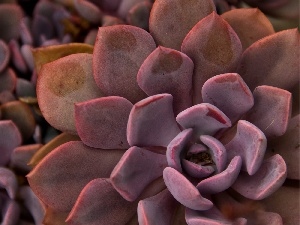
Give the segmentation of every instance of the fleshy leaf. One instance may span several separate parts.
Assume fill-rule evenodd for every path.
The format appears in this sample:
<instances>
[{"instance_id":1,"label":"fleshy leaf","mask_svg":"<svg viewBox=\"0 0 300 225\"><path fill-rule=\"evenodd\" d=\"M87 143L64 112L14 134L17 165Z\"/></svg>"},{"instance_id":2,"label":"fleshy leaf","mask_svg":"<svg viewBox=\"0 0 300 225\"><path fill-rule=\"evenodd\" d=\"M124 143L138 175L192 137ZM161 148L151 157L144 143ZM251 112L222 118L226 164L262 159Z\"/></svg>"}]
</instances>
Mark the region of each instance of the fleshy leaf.
<instances>
[{"instance_id":1,"label":"fleshy leaf","mask_svg":"<svg viewBox=\"0 0 300 225\"><path fill-rule=\"evenodd\" d=\"M21 52L19 43L16 40L12 39L9 43L10 53L11 51L11 59L13 64L17 69L19 71L22 73L26 73L28 70L26 63L23 57Z\"/></svg>"},{"instance_id":2,"label":"fleshy leaf","mask_svg":"<svg viewBox=\"0 0 300 225\"><path fill-rule=\"evenodd\" d=\"M42 160L27 176L30 185L36 195L48 206L55 210L67 211L71 209L75 202L80 192L85 185L93 179L101 177L109 177L111 172L121 157L124 152L123 150L108 150L96 149L85 146L82 142L72 141L59 146Z\"/></svg>"},{"instance_id":3,"label":"fleshy leaf","mask_svg":"<svg viewBox=\"0 0 300 225\"><path fill-rule=\"evenodd\" d=\"M12 170L2 167L0 167L0 186L1 188L5 188L9 197L12 199L14 199L15 198L18 187L18 185L17 178Z\"/></svg>"},{"instance_id":4,"label":"fleshy leaf","mask_svg":"<svg viewBox=\"0 0 300 225\"><path fill-rule=\"evenodd\" d=\"M78 141L81 139L77 136L65 133L61 133L61 134L54 138L49 142L39 149L39 151L35 153L28 164L29 166L33 167L37 165L45 156L57 147L63 144L64 143L71 141Z\"/></svg>"},{"instance_id":5,"label":"fleshy leaf","mask_svg":"<svg viewBox=\"0 0 300 225\"><path fill-rule=\"evenodd\" d=\"M10 68L8 68L1 72L0 77L0 92L6 91L10 91L11 92L15 89L17 76L16 75L14 71Z\"/></svg>"},{"instance_id":6,"label":"fleshy leaf","mask_svg":"<svg viewBox=\"0 0 300 225\"><path fill-rule=\"evenodd\" d=\"M291 93L282 89L277 88L269 86L259 86L254 90L253 94L255 103L252 109L248 113L244 119L252 123L256 126L263 131L266 137L271 137L282 136L286 131L291 114L291 106L292 97Z\"/></svg>"},{"instance_id":7,"label":"fleshy leaf","mask_svg":"<svg viewBox=\"0 0 300 225\"><path fill-rule=\"evenodd\" d=\"M243 162L242 166L242 170L246 170L250 176L256 173L260 167L266 150L267 142L266 138L263 132L256 127L251 123L244 120L239 120L237 126L237 131L233 139L229 143L225 145L227 151L228 159L231 159L237 155L241 156Z\"/></svg>"},{"instance_id":8,"label":"fleshy leaf","mask_svg":"<svg viewBox=\"0 0 300 225\"><path fill-rule=\"evenodd\" d=\"M9 162L11 155L11 154L14 149L15 148L21 144L22 140L21 134L20 133L16 125L10 120L1 120L0 123L0 145L1 153L0 162L0 166L4 166L5 165Z\"/></svg>"},{"instance_id":9,"label":"fleshy leaf","mask_svg":"<svg viewBox=\"0 0 300 225\"><path fill-rule=\"evenodd\" d=\"M28 186L22 186L20 189L20 196L23 201L23 202L27 209L29 209L30 212L33 217L35 224L42 224L46 209L37 197L32 191L30 187Z\"/></svg>"},{"instance_id":10,"label":"fleshy leaf","mask_svg":"<svg viewBox=\"0 0 300 225\"><path fill-rule=\"evenodd\" d=\"M81 53L88 53L92 54L93 52L93 46L88 44L80 43L71 43L67 44L57 45L47 47L43 47L32 49L32 53L34 58L35 63L35 67L38 73L43 65L47 63L72 54Z\"/></svg>"},{"instance_id":11,"label":"fleshy leaf","mask_svg":"<svg viewBox=\"0 0 300 225\"><path fill-rule=\"evenodd\" d=\"M134 5L129 11L126 18L127 23L131 25L136 26L148 31L149 29L149 21L150 13L152 6L152 2L148 0L142 0L142 1Z\"/></svg>"},{"instance_id":12,"label":"fleshy leaf","mask_svg":"<svg viewBox=\"0 0 300 225\"><path fill-rule=\"evenodd\" d=\"M260 85L269 85L287 90L291 90L296 84L299 88L299 50L299 31L296 29L292 29L279 32L264 38L256 42L247 49L243 54L240 65L238 69L238 72L245 81L251 90Z\"/></svg>"},{"instance_id":13,"label":"fleshy leaf","mask_svg":"<svg viewBox=\"0 0 300 225\"><path fill-rule=\"evenodd\" d=\"M300 192L298 187L282 186L282 187L270 196L266 198L262 201L266 209L266 210L278 213L281 216L284 223L282 224L287 225L285 224L291 225L298 224L299 220L299 200Z\"/></svg>"},{"instance_id":14,"label":"fleshy leaf","mask_svg":"<svg viewBox=\"0 0 300 225\"><path fill-rule=\"evenodd\" d=\"M176 200L185 206L192 209L197 210L206 210L212 207L213 203L209 200L205 198L203 198L199 192L193 184L179 172L171 167L168 167L164 169L163 175L165 183L168 189Z\"/></svg>"},{"instance_id":15,"label":"fleshy leaf","mask_svg":"<svg viewBox=\"0 0 300 225\"><path fill-rule=\"evenodd\" d=\"M25 79L21 78L17 78L16 87L15 91L18 98L23 97L27 98L28 97L36 97L35 86L33 83Z\"/></svg>"},{"instance_id":16,"label":"fleshy leaf","mask_svg":"<svg viewBox=\"0 0 300 225\"><path fill-rule=\"evenodd\" d=\"M122 97L114 96L110 96L91 100L84 102L75 104L75 122L78 134L82 141L88 146L96 148L109 149L125 149L130 148L126 138L126 131L128 118L133 105L126 99Z\"/></svg>"},{"instance_id":17,"label":"fleshy leaf","mask_svg":"<svg viewBox=\"0 0 300 225\"><path fill-rule=\"evenodd\" d=\"M200 1L196 0L174 0L170 1L166 0L156 0L153 5L150 16L149 25L150 33L154 38L157 44L160 45L178 50L179 50L183 40L187 34L192 28L196 23L208 15L215 10L214 2L210 0L204 0Z\"/></svg>"},{"instance_id":18,"label":"fleshy leaf","mask_svg":"<svg viewBox=\"0 0 300 225\"><path fill-rule=\"evenodd\" d=\"M289 122L288 126L287 131L284 135L273 140L268 143L268 147L270 147L271 148L273 153L280 154L286 163L287 167L287 177L290 179L300 180L300 169L299 165L300 157L300 147L299 143L300 129L299 131L300 123L300 114L298 114L298 115L292 118Z\"/></svg>"},{"instance_id":19,"label":"fleshy leaf","mask_svg":"<svg viewBox=\"0 0 300 225\"><path fill-rule=\"evenodd\" d=\"M128 25L115 25L117 26L100 27L95 44L93 55L93 65L95 81L100 88L106 95L119 96L124 97L133 103L134 103L146 97L146 95L139 87L136 81L136 76L139 69L145 59L156 47L153 39L150 34L143 29Z\"/></svg>"},{"instance_id":20,"label":"fleshy leaf","mask_svg":"<svg viewBox=\"0 0 300 225\"><path fill-rule=\"evenodd\" d=\"M210 154L214 163L216 167L216 172L219 173L223 171L225 169L227 161L227 153L225 148L221 142L217 139L211 136L207 135L202 135L201 134L200 139L209 149Z\"/></svg>"},{"instance_id":21,"label":"fleshy leaf","mask_svg":"<svg viewBox=\"0 0 300 225\"><path fill-rule=\"evenodd\" d=\"M231 161L226 169L220 173L214 175L201 181L197 184L196 188L198 189L201 194L205 195L210 194L214 194L222 192L229 188L235 181L239 174L241 168L242 162L241 157L239 156L235 156Z\"/></svg>"},{"instance_id":22,"label":"fleshy leaf","mask_svg":"<svg viewBox=\"0 0 300 225\"><path fill-rule=\"evenodd\" d=\"M18 222L20 215L20 208L19 204L15 201L10 199L6 199L3 203L4 206L1 207L1 211L0 211L2 214L1 220L1 224L10 225L16 225ZM1 197L0 200L2 200Z\"/></svg>"},{"instance_id":23,"label":"fleshy leaf","mask_svg":"<svg viewBox=\"0 0 300 225\"><path fill-rule=\"evenodd\" d=\"M183 170L189 175L196 178L202 178L207 177L214 172L215 172L215 168L214 170L213 166L202 166L194 163L185 159L182 159L181 162Z\"/></svg>"},{"instance_id":24,"label":"fleshy leaf","mask_svg":"<svg viewBox=\"0 0 300 225\"><path fill-rule=\"evenodd\" d=\"M10 52L8 47L6 43L0 39L0 72L1 74L4 69L5 69L8 64L10 57Z\"/></svg>"},{"instance_id":25,"label":"fleshy leaf","mask_svg":"<svg viewBox=\"0 0 300 225\"><path fill-rule=\"evenodd\" d=\"M232 186L233 189L244 196L250 199L256 200L260 200L266 198L280 188L285 180L287 175L287 171L285 162L281 156L277 154L268 159L263 161L262 166L260 167L258 172L251 176L250 176L244 172L241 173L234 184Z\"/></svg>"},{"instance_id":26,"label":"fleshy leaf","mask_svg":"<svg viewBox=\"0 0 300 225\"><path fill-rule=\"evenodd\" d=\"M81 102L91 99L102 97L103 95L97 86L93 78L92 63L92 54L79 53L77 54L72 54L49 63L45 64L42 68L38 77L37 84L37 97L41 111L46 120L56 129L74 134L76 133L74 114L74 103Z\"/></svg>"},{"instance_id":27,"label":"fleshy leaf","mask_svg":"<svg viewBox=\"0 0 300 225\"><path fill-rule=\"evenodd\" d=\"M43 14L37 14L33 17L32 24L32 33L35 40L34 39L35 42L38 46L43 44L43 39L49 40L50 39L54 38L55 33L54 26L50 18Z\"/></svg>"},{"instance_id":28,"label":"fleshy leaf","mask_svg":"<svg viewBox=\"0 0 300 225\"><path fill-rule=\"evenodd\" d=\"M188 224L189 225L197 225L201 224L210 225L232 225L231 221L227 220L226 219L218 209L214 206L212 208L207 210L201 211L197 211L187 208L186 209L185 218ZM234 225L238 225L238 224L234 224ZM239 224L239 225L243 225L241 224Z\"/></svg>"},{"instance_id":29,"label":"fleshy leaf","mask_svg":"<svg viewBox=\"0 0 300 225\"><path fill-rule=\"evenodd\" d=\"M195 105L183 111L177 115L176 120L182 127L186 129L189 128L193 128L194 137L198 138L201 135L210 135L212 136L222 129L225 128L231 127L231 123L228 117L221 111L216 107L208 103L204 103Z\"/></svg>"},{"instance_id":30,"label":"fleshy leaf","mask_svg":"<svg viewBox=\"0 0 300 225\"><path fill-rule=\"evenodd\" d=\"M1 105L2 117L4 119L8 120L12 120L18 128L19 129L23 139L23 141L27 141L33 134L35 129L36 123L36 122L30 107L26 104L20 101L12 101Z\"/></svg>"},{"instance_id":31,"label":"fleshy leaf","mask_svg":"<svg viewBox=\"0 0 300 225\"><path fill-rule=\"evenodd\" d=\"M138 72L137 76L137 80L138 84L145 93L150 96L155 94L168 93L172 95L174 99L173 102L175 115L187 108L192 106L192 85L193 63L189 57L182 53L178 51L160 46L148 56L141 66Z\"/></svg>"},{"instance_id":32,"label":"fleshy leaf","mask_svg":"<svg viewBox=\"0 0 300 225\"><path fill-rule=\"evenodd\" d=\"M166 157L168 164L168 166L173 168L182 173L181 158L186 152L186 149L187 145L192 139L193 129L189 128L191 129L186 129L182 131L168 144L166 153Z\"/></svg>"},{"instance_id":33,"label":"fleshy leaf","mask_svg":"<svg viewBox=\"0 0 300 225\"><path fill-rule=\"evenodd\" d=\"M73 2L75 8L80 15L88 21L95 24L100 24L102 15L102 11L95 5L91 2L84 0L74 0Z\"/></svg>"},{"instance_id":34,"label":"fleshy leaf","mask_svg":"<svg viewBox=\"0 0 300 225\"><path fill-rule=\"evenodd\" d=\"M134 146L134 145L143 147L148 146L162 146L166 147L169 143L180 131L178 126L175 120L173 110L172 103L173 97L169 94L161 94L157 95L151 96L135 104L132 109L130 113L127 128L127 139L130 146Z\"/></svg>"},{"instance_id":35,"label":"fleshy leaf","mask_svg":"<svg viewBox=\"0 0 300 225\"><path fill-rule=\"evenodd\" d=\"M215 106L219 109L234 123L252 107L254 103L254 99L252 94L250 90L247 85L239 75L235 73L227 73L225 74L218 75L211 78L205 82L202 88L202 97L203 101L211 104Z\"/></svg>"},{"instance_id":36,"label":"fleshy leaf","mask_svg":"<svg viewBox=\"0 0 300 225\"><path fill-rule=\"evenodd\" d=\"M130 10L138 4L144 1L145 1L145 0L129 0L125 1L121 1L119 5L118 10L117 12L119 17L125 20ZM148 1L150 0L146 0L147 1Z\"/></svg>"},{"instance_id":37,"label":"fleshy leaf","mask_svg":"<svg viewBox=\"0 0 300 225\"><path fill-rule=\"evenodd\" d=\"M167 225L172 224L173 214L175 210L177 205L176 206L176 201L167 189L165 189L165 190L152 197L142 200L138 203L138 210L137 208L138 215L138 219L139 225L154 225L158 224L163 225Z\"/></svg>"},{"instance_id":38,"label":"fleshy leaf","mask_svg":"<svg viewBox=\"0 0 300 225\"><path fill-rule=\"evenodd\" d=\"M244 50L252 44L262 38L275 33L275 32L271 23L265 15L257 8L243 8L231 10L221 15L223 19L225 19L238 35L241 42Z\"/></svg>"},{"instance_id":39,"label":"fleshy leaf","mask_svg":"<svg viewBox=\"0 0 300 225\"><path fill-rule=\"evenodd\" d=\"M135 201L142 192L148 184L159 177L163 175L163 170L167 165L167 163L165 155L155 153L142 148L136 147L134 146L127 150L112 172L110 176L111 182L114 187L119 193L122 197L128 201Z\"/></svg>"},{"instance_id":40,"label":"fleshy leaf","mask_svg":"<svg viewBox=\"0 0 300 225\"><path fill-rule=\"evenodd\" d=\"M108 179L99 178L91 181L84 188L81 192L75 204L66 221L69 224L75 225L86 224L92 225L107 224L126 224L136 212L137 202L129 202L122 198L119 194L113 187Z\"/></svg>"},{"instance_id":41,"label":"fleshy leaf","mask_svg":"<svg viewBox=\"0 0 300 225\"><path fill-rule=\"evenodd\" d=\"M234 72L239 62L242 51L241 43L237 35L234 31L228 24L228 23L215 13L214 12L203 19L196 24L184 39L181 47L181 51L188 55L193 61L195 65L194 71L193 84L194 104L200 103L202 102L201 89L205 81L216 75L229 72Z\"/></svg>"},{"instance_id":42,"label":"fleshy leaf","mask_svg":"<svg viewBox=\"0 0 300 225\"><path fill-rule=\"evenodd\" d=\"M30 144L28 145L23 145L18 147L14 149L11 155L10 164L10 165L12 168L16 168L23 171L28 172L32 169L31 168L28 164L32 157L43 145L41 144Z\"/></svg>"},{"instance_id":43,"label":"fleshy leaf","mask_svg":"<svg viewBox=\"0 0 300 225\"><path fill-rule=\"evenodd\" d=\"M19 36L19 28L21 20L21 19L23 15L22 9L17 5L19 4L1 4L0 11L0 28L1 26L0 35L0 39L2 39L7 42L11 39L17 39Z\"/></svg>"}]
</instances>

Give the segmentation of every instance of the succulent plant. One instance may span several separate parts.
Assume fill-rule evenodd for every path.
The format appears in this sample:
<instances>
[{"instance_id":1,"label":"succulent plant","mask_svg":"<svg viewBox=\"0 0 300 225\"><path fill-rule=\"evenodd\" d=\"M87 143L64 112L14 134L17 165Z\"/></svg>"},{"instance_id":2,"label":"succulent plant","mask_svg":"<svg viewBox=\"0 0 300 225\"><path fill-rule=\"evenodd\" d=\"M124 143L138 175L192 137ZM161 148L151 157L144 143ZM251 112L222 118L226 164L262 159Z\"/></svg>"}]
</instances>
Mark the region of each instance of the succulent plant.
<instances>
[{"instance_id":1,"label":"succulent plant","mask_svg":"<svg viewBox=\"0 0 300 225\"><path fill-rule=\"evenodd\" d=\"M218 1L138 0L90 1L83 0L23 1L6 0L0 3L0 176L0 224L66 224L66 218L69 224L200 224L204 222L216 224L268 224L295 224L298 218L299 204L296 200L300 190L293 185L299 178L299 76L299 51L299 33L296 29L275 33L271 24L260 10L235 8L247 7L244 3L257 7L270 16L276 30L286 27L296 27L298 15L296 1L275 1L271 4L264 1ZM31 171L32 167L36 167L28 177L34 193L24 176ZM35 89L38 78L37 95L42 114L38 108ZM236 151L237 145L246 147L241 153ZM290 121L291 105L291 91L293 98L292 118ZM107 26L126 23L134 26L123 25ZM56 129L64 132L53 139L59 133ZM260 142L251 143L251 138ZM42 116L53 126L49 126ZM287 176L288 180L281 186Z\"/></svg>"},{"instance_id":2,"label":"succulent plant","mask_svg":"<svg viewBox=\"0 0 300 225\"><path fill-rule=\"evenodd\" d=\"M232 10L220 16L216 14L213 2L204 1L185 4L181 1L170 1L156 0L151 10L149 25L150 34L141 28L128 25L118 25L99 28L93 54L79 53L53 60L46 60L38 64L37 97L42 114L51 125L62 132L80 136L80 141L70 141L64 138L52 142L47 151L32 159L31 165L37 164L27 177L31 187L46 207L45 224L77 224L201 224L205 222L209 224L264 224L271 221L275 224L293 224L296 217L270 212L272 207L266 211L256 204L245 200L249 199L257 201L266 198L280 188L286 178L299 179L291 170L297 171L297 160L287 165L279 153L272 156L271 147L267 139L276 146L276 140L284 140L284 132L293 136L288 125L291 114L292 96L298 93L299 71L298 64L299 32L295 29L275 33L268 19L258 9L240 9ZM34 50L39 54L53 51L53 47ZM299 114L296 101L292 116ZM237 213L237 207L245 212Z\"/></svg>"}]
</instances>

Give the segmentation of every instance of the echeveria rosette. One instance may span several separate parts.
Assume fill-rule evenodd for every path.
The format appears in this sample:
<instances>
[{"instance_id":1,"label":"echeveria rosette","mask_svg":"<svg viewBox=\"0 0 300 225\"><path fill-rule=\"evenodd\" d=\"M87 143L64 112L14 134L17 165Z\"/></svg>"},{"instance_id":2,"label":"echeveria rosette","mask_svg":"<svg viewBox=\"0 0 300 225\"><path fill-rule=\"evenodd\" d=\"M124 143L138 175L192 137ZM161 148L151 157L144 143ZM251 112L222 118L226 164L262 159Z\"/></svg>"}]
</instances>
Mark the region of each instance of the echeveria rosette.
<instances>
[{"instance_id":1,"label":"echeveria rosette","mask_svg":"<svg viewBox=\"0 0 300 225\"><path fill-rule=\"evenodd\" d=\"M246 120L239 120L237 124L237 132L230 142L224 145L214 137L220 136L220 130L226 136L224 129L231 127L231 120L216 107L208 103L197 104L179 113L175 120L172 110L172 101L173 97L169 94L159 94L147 98L135 104L131 110L127 126L127 140L131 146L114 169L110 177L114 187L127 201L135 201L145 187L163 174L164 181L169 191L176 200L188 208L186 219L188 224L195 224L188 221L195 220L200 224L209 221L213 224L212 220L226 222L226 218L219 212L220 216L216 218L208 212L202 215L196 212L192 213L192 210L201 211L209 210L218 211L211 200L211 195L223 192L230 187L244 196L253 200L261 200L270 195L282 185L286 177L286 165L281 156L277 155L264 160L264 154L266 150L266 138L263 132ZM171 195L164 191L155 196L139 202L138 215L140 224L155 224L164 217L164 224L169 224L176 211L176 204L174 205ZM253 98L251 92L240 77L236 74L224 74L212 78L205 83L203 87L204 91L211 88L218 92L218 83L226 82L229 87L223 94L224 98L239 94L241 102L245 101L243 94L248 97L248 111L253 105ZM277 119L287 121L290 109L290 94L283 90L277 89L279 96L285 96L286 101L281 105L283 112ZM166 162L161 161L162 155L154 150L160 147L166 147ZM278 214L264 213L273 222L278 220ZM74 205L73 214L81 207ZM166 208L170 210L167 215L161 208ZM268 86L258 87L268 89ZM183 130L179 130L178 123Z\"/></svg>"},{"instance_id":2,"label":"echeveria rosette","mask_svg":"<svg viewBox=\"0 0 300 225\"><path fill-rule=\"evenodd\" d=\"M43 159L28 176L29 182L35 192L48 208L46 217L51 219L51 213L71 224L97 224L102 221L107 224L113 222L118 224L137 223L136 210L137 205L140 220L156 217L169 224L175 207L179 205L173 196L181 203L193 209L186 213L187 222L212 219L217 220L221 214L212 205L216 201L209 196L219 196L218 192L226 193L221 189L210 193L204 188L231 171L232 177L226 186L237 190L249 198L256 199L264 198L281 185L285 175L285 167L280 156L264 160L265 137L275 137L284 133L289 119L291 94L279 88L292 90L299 81L297 67L293 66L286 67L286 63L293 65L297 63L298 30L290 30L275 34L271 30L263 35L258 31L250 34L247 26L241 22L239 35L224 19L214 13L210 13L210 1L206 2L208 8L194 9L201 14L203 19L194 23L183 19L180 24L184 29L172 29L166 26L173 16L186 14L177 14L175 10L180 10L180 4L170 11L164 11L169 17L165 17L154 10L159 10L163 1L155 1L150 18L150 32L153 36L141 29L126 25L99 28L98 37L92 54L74 54L57 60L42 67L37 86L39 104L44 115L51 125L64 131L78 134L82 140L60 145ZM269 192L254 191L254 196L246 194L261 178L257 171L267 172L274 165L274 161L280 162L284 172L276 171L279 178L277 182L270 181ZM190 148L189 154L196 152L217 164L200 167L181 156ZM192 195L178 196L173 183L177 180L192 189ZM255 60L263 61L261 70L266 74L259 79L251 76L259 71L252 69ZM281 70L286 70L290 79L277 79L276 84L268 87ZM181 206L175 220L180 224L186 223ZM170 163L170 150L166 152L167 146L171 149L176 149L177 159ZM177 38L176 43L184 42L176 50L167 45ZM245 148L240 153L235 149L243 144L253 151L251 155ZM262 27L268 23L264 16L254 17L259 21L263 21ZM173 195L166 189L162 177L164 172L168 187ZM203 173L200 178L193 178L189 175L199 172ZM276 45L282 45L277 55L272 51ZM245 136L260 141L256 143L248 142ZM196 200L190 204L188 200L196 195L200 203ZM188 123L198 124L203 130L192 127ZM154 22L159 26L157 31L151 30ZM242 43L248 43L249 47L244 52ZM200 122L215 121L202 127ZM167 41L163 40L162 35L169 36ZM203 112L198 119L196 111ZM267 213L271 216L278 219L278 215ZM197 142L192 148L190 141ZM205 206L198 210L200 206L203 201ZM160 208L164 213L162 217L159 213ZM261 15L256 9L254 15ZM171 199L166 205L164 199ZM190 135L181 138L186 132ZM180 31L184 34L172 34ZM266 106L272 110L266 112ZM52 76L59 73L66 75Z\"/></svg>"}]
</instances>

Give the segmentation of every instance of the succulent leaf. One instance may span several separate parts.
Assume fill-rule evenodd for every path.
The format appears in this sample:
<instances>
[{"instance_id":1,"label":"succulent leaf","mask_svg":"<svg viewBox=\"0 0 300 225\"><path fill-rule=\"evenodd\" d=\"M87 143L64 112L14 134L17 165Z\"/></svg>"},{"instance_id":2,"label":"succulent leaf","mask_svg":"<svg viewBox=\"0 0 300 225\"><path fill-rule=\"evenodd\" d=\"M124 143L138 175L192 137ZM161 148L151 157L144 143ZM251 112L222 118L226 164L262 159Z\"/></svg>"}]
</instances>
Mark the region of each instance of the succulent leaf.
<instances>
[{"instance_id":1,"label":"succulent leaf","mask_svg":"<svg viewBox=\"0 0 300 225\"><path fill-rule=\"evenodd\" d=\"M136 76L141 65L146 58L156 47L153 39L150 34L140 28L128 25L115 25L117 26L100 27L98 32L97 41L96 39L93 55L93 67L95 80L100 89L107 95L124 97L133 103L133 104L146 97L146 94L141 90L136 82Z\"/></svg>"},{"instance_id":2,"label":"succulent leaf","mask_svg":"<svg viewBox=\"0 0 300 225\"><path fill-rule=\"evenodd\" d=\"M120 159L124 152L124 150L108 150L96 149L85 146L81 141L71 141L59 146L42 160L27 176L30 185L33 190L45 204L54 210L66 211L71 210L80 192L87 183L96 178L101 177L105 178L109 177L114 167ZM43 193L42 195L38 193Z\"/></svg>"},{"instance_id":3,"label":"succulent leaf","mask_svg":"<svg viewBox=\"0 0 300 225\"><path fill-rule=\"evenodd\" d=\"M79 136L84 144L91 147L105 149L128 149L129 147L126 136L126 130L128 118L133 105L126 99L122 97L114 96L110 96L91 100L75 104L75 122L77 131Z\"/></svg>"},{"instance_id":4,"label":"succulent leaf","mask_svg":"<svg viewBox=\"0 0 300 225\"><path fill-rule=\"evenodd\" d=\"M145 149L134 146L127 150L110 175L110 179L113 186L120 194L122 197L128 201L135 201L137 198L148 185L163 174L163 170L167 165L166 157L164 155L152 152Z\"/></svg>"}]
</instances>

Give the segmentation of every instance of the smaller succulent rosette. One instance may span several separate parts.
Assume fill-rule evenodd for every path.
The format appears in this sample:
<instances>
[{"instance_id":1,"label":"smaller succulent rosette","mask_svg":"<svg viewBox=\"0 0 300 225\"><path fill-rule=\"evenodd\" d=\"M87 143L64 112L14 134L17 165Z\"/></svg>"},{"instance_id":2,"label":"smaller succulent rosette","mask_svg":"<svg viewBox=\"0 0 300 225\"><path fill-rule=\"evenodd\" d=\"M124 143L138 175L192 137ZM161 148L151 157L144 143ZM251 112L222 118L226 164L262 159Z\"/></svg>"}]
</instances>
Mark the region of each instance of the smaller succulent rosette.
<instances>
[{"instance_id":1,"label":"smaller succulent rosette","mask_svg":"<svg viewBox=\"0 0 300 225\"><path fill-rule=\"evenodd\" d=\"M179 113L175 119L172 107L174 98L169 94L162 94L151 96L135 104L130 113L127 128L127 140L132 147L128 149L112 172L110 178L115 189L128 201L135 201L147 185L162 176L169 192L163 191L155 196L141 200L138 206L138 216L140 224L156 224L163 218L164 224L170 224L176 211L176 206L172 197L187 208L185 221L189 224L208 224L229 222L216 207L212 196L231 188L248 199L259 200L266 198L279 188L285 180L287 171L285 162L280 155L264 158L267 145L266 136L260 129L253 124L243 119L238 120L243 114L246 120L253 111L270 104L259 105L254 103L254 98L251 92L239 75L230 73L216 76L208 80L202 88L203 103L192 106ZM263 92L265 101L273 95L274 91L285 99L280 106L282 113L278 112L278 117L273 119L288 121L290 110L291 95L287 91L267 86L259 86L254 92L254 96L258 92ZM261 219L271 220L273 224L278 224L279 214L267 213L260 215ZM232 113L225 108L226 115L214 105L221 106L231 104L239 108L240 112L236 109ZM166 160L162 156L162 151L165 147ZM228 135L233 136L227 144ZM241 96L232 100L231 96ZM166 214L165 209L171 210ZM220 217L215 217L216 212Z\"/></svg>"}]
</instances>

